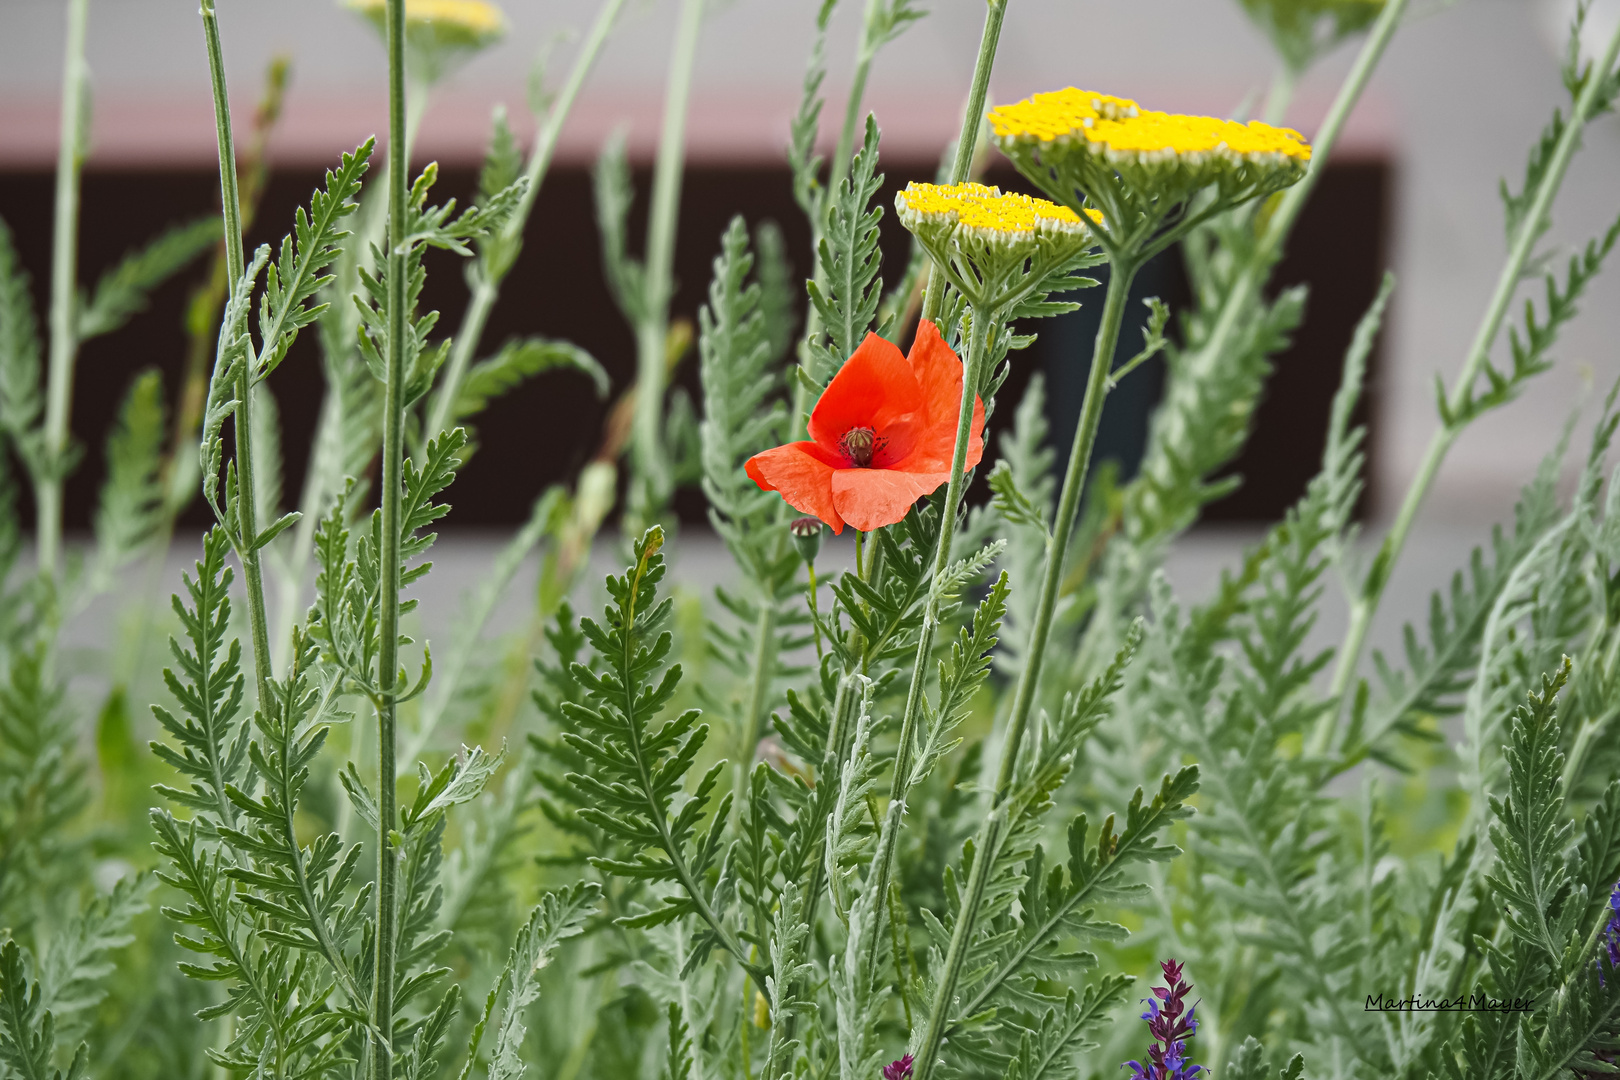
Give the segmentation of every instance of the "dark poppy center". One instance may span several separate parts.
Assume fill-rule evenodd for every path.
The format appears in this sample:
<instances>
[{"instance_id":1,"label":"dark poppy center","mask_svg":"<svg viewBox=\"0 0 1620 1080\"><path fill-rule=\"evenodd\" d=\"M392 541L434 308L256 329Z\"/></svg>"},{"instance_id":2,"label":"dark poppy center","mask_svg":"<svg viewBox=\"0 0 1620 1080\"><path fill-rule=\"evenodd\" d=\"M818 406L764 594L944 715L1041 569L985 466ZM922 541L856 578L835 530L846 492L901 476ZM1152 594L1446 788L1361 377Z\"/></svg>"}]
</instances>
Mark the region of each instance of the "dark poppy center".
<instances>
[{"instance_id":1,"label":"dark poppy center","mask_svg":"<svg viewBox=\"0 0 1620 1080\"><path fill-rule=\"evenodd\" d=\"M846 457L854 466L863 468L870 467L877 445L877 439L872 428L866 427L859 427L849 430L840 440L840 448Z\"/></svg>"}]
</instances>

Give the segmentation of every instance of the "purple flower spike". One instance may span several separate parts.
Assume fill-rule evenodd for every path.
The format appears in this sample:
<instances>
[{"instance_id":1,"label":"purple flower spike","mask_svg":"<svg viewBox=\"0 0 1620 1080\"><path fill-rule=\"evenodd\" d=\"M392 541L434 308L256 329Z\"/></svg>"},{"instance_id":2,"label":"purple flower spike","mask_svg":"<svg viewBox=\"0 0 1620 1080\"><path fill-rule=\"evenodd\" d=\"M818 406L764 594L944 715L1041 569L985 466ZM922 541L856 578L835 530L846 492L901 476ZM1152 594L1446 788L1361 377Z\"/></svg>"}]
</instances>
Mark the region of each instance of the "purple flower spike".
<instances>
[{"instance_id":1,"label":"purple flower spike","mask_svg":"<svg viewBox=\"0 0 1620 1080\"><path fill-rule=\"evenodd\" d=\"M913 1073L913 1055L906 1054L883 1068L882 1073L883 1080L909 1080Z\"/></svg>"},{"instance_id":2,"label":"purple flower spike","mask_svg":"<svg viewBox=\"0 0 1620 1080\"><path fill-rule=\"evenodd\" d=\"M1186 1041L1196 1033L1197 1022L1193 1014L1196 1005L1186 1005L1185 998L1192 988L1183 978L1183 966L1172 959L1160 962L1166 985L1151 987L1152 997L1143 1000L1148 1009L1141 1016L1147 1022L1153 1042L1148 1051L1146 1064L1132 1060L1121 1065L1132 1070L1130 1080L1193 1080L1206 1071L1203 1066L1188 1062ZM1620 887L1615 895L1620 899Z\"/></svg>"},{"instance_id":3,"label":"purple flower spike","mask_svg":"<svg viewBox=\"0 0 1620 1080\"><path fill-rule=\"evenodd\" d=\"M1611 915L1603 931L1599 947L1606 956L1610 970L1620 969L1620 883L1616 883L1609 902ZM1604 971L1601 958L1598 964L1600 979Z\"/></svg>"}]
</instances>

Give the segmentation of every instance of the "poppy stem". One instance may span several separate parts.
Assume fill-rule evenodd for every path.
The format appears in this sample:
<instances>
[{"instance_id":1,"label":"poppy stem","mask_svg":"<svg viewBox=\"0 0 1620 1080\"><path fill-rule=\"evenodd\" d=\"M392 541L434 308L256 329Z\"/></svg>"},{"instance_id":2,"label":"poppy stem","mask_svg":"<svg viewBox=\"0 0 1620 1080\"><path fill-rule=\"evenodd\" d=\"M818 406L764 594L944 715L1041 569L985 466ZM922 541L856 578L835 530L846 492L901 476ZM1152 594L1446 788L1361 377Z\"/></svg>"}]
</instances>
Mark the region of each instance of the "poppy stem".
<instances>
[{"instance_id":1,"label":"poppy stem","mask_svg":"<svg viewBox=\"0 0 1620 1080\"><path fill-rule=\"evenodd\" d=\"M950 184L956 185L966 182L970 173L982 123L989 78L992 70L1008 0L989 0L981 41L960 134L956 146ZM929 273L923 301L921 319L937 322L945 286L945 276L932 267Z\"/></svg>"},{"instance_id":2,"label":"poppy stem","mask_svg":"<svg viewBox=\"0 0 1620 1080\"><path fill-rule=\"evenodd\" d=\"M973 862L943 969L917 1055L914 1080L929 1080L955 1004L957 983L998 847L1010 825L1009 797L1019 753L1041 673L1044 652L1063 576L1063 565L1088 473L1129 289L1140 264L1133 258L1113 263L1085 395L1048 544L1041 589L1024 666L1017 685L991 805L975 841ZM901 754L907 745L902 732Z\"/></svg>"},{"instance_id":3,"label":"poppy stem","mask_svg":"<svg viewBox=\"0 0 1620 1080\"><path fill-rule=\"evenodd\" d=\"M940 526L927 599L903 715L891 782L890 805L905 802L911 786L911 754L939 617L938 584L949 564L957 516L965 486L966 460L992 320L991 313L975 308L972 314L952 468L941 510ZM887 897L897 839L892 830L898 825L894 818L885 818L867 887L878 897ZM879 935L874 934L872 948L874 957Z\"/></svg>"},{"instance_id":4,"label":"poppy stem","mask_svg":"<svg viewBox=\"0 0 1620 1080\"><path fill-rule=\"evenodd\" d=\"M381 473L380 605L377 683L378 738L376 907L371 1012L373 1039L370 1073L374 1080L389 1080L393 1073L391 1037L394 1028L397 862L392 833L396 814L396 716L395 683L397 670L404 421L403 395L405 336L408 331L406 250L407 184L405 93L405 0L387 0L387 32L390 112L387 267L388 323Z\"/></svg>"},{"instance_id":5,"label":"poppy stem","mask_svg":"<svg viewBox=\"0 0 1620 1080\"><path fill-rule=\"evenodd\" d=\"M807 594L809 609L811 613L815 647L817 652L818 662L823 658L823 647L820 631L817 597L817 585L814 562L807 564L808 580Z\"/></svg>"}]
</instances>

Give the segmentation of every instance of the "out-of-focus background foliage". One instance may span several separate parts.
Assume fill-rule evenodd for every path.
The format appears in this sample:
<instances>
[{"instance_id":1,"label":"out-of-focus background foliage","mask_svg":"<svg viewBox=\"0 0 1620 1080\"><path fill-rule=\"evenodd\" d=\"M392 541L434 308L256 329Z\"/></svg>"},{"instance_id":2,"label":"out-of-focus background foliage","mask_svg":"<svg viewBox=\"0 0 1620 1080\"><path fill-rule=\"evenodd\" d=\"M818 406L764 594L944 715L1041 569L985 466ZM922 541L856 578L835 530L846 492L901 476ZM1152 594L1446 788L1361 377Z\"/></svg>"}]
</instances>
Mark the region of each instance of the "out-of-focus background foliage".
<instances>
[{"instance_id":1,"label":"out-of-focus background foliage","mask_svg":"<svg viewBox=\"0 0 1620 1080\"><path fill-rule=\"evenodd\" d=\"M1503 252L1494 180L1519 170L1526 138L1559 100L1558 53L1569 11L1563 0L1432 0L1389 49L1277 280L1314 283L1306 330L1279 370L1244 461L1245 490L1207 515L1218 522L1271 520L1299 494L1316 458L1342 345L1387 264L1401 284L1371 388L1372 467L1367 512L1391 514L1433 428L1432 377L1453 373ZM194 6L173 0L92 0L88 48L95 104L81 265L102 267L165 223L205 212L218 197L206 62ZM1273 53L1238 5L1207 0L1012 0L991 91L997 101L1068 83L1128 95L1156 107L1221 115L1261 104ZM777 219L803 251L783 153L816 4L791 0L729 0L708 17L699 49L677 265L676 316L695 314L719 233L732 212ZM626 125L633 160L651 162L675 4L637 0L608 45L562 136L559 159L488 337L539 331L587 346L622 385L633 366L633 340L613 310L599 273L587 167L612 129ZM271 179L255 243L283 225L337 151L386 126L382 52L369 27L330 0L225 1L220 11L240 130L246 130L270 59L285 54L293 67L284 116L270 144ZM1620 331L1620 277L1603 278L1561 348L1559 368L1531 385L1521 403L1474 426L1448 459L1422 523L1472 542L1485 522L1502 519L1585 383L1612 380ZM0 42L0 201L42 299L45 282L64 17L57 0L6 0ZM456 523L515 525L543 484L571 475L596 441L603 408L586 384L535 383L499 402L482 425L491 454L457 481ZM883 127L883 162L891 187L931 174L941 146L954 136L982 11L972 0L941 0L874 69L868 100ZM416 158L446 167L446 190L469 194L493 104L505 102L520 125L529 63L549 41L559 71L575 45L558 28L584 27L592 9L582 0L509 0L507 39L448 80L423 120ZM156 298L154 314L85 349L72 427L88 445L97 446L134 371L156 364L172 386L184 350L178 315L189 283L184 274ZM1553 234L1574 241L1601 227L1620 167L1620 119L1600 118L1561 195ZM1090 339L1083 321L1048 334L1037 361L1047 372L1060 445L1077 399ZM304 363L288 363L281 386L289 475L298 475L321 384L312 339ZM1288 120L1312 131L1351 58L1349 45L1309 71ZM828 51L834 96L846 85L861 5L839 9ZM68 486L68 528L86 525L100 466L93 454ZM1147 400L1119 406L1101 448L1129 463L1138 441L1128 417L1146 413ZM466 295L447 259L426 298L453 322ZM1143 287L1175 301L1181 282L1172 258ZM1596 6L1588 32L1597 41L1620 15L1620 0ZM1150 398L1157 383L1148 377L1135 392Z\"/></svg>"}]
</instances>

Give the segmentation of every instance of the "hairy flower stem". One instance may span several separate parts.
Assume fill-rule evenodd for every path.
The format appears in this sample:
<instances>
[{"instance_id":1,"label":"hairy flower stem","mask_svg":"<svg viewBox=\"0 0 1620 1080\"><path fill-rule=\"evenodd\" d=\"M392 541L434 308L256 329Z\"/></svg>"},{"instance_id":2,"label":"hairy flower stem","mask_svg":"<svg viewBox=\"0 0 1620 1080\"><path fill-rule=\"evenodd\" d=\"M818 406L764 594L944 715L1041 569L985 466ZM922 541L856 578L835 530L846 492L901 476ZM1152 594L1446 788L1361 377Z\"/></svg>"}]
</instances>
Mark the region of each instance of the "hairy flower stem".
<instances>
[{"instance_id":1,"label":"hairy flower stem","mask_svg":"<svg viewBox=\"0 0 1620 1080\"><path fill-rule=\"evenodd\" d=\"M974 861L934 1000L917 1057L915 1080L929 1080L955 1003L957 979L973 934L989 871L1006 828L1013 777L1041 673L1045 648L1063 577L1063 567L1088 472L1129 289L1140 264L1134 257L1116 255L1110 268L1110 276L1083 403L1048 544L1040 594L1025 661L1015 692L989 815L975 840ZM900 755L905 755L906 737L902 731Z\"/></svg>"},{"instance_id":2,"label":"hairy flower stem","mask_svg":"<svg viewBox=\"0 0 1620 1080\"><path fill-rule=\"evenodd\" d=\"M1453 419L1445 421L1433 435L1418 470L1408 488L1395 519L1365 577L1359 593L1352 602L1348 628L1337 658L1329 692L1341 699L1353 680L1368 630L1410 528L1452 444L1468 424L1468 418L1460 415L1466 398L1479 377L1529 262L1569 165L1581 143L1584 127L1596 111L1601 91L1620 54L1620 31L1617 27L1600 60L1593 65L1520 226L1460 371L1447 398L1447 412ZM1312 736L1311 749L1320 754L1329 747L1337 724L1337 712L1325 713Z\"/></svg>"},{"instance_id":3,"label":"hairy flower stem","mask_svg":"<svg viewBox=\"0 0 1620 1080\"><path fill-rule=\"evenodd\" d=\"M989 78L992 70L1008 0L989 0L979 49L961 131L957 141L949 184L954 185L965 183L971 171L983 118ZM943 275L930 272L924 297L921 318L936 322L943 299L945 283Z\"/></svg>"},{"instance_id":4,"label":"hairy flower stem","mask_svg":"<svg viewBox=\"0 0 1620 1080\"><path fill-rule=\"evenodd\" d=\"M498 261L481 260L468 306L454 336L451 353L422 431L419 453L425 452L426 444L449 428L452 410L504 279L515 260L516 250L511 250L521 239L540 188L552 160L563 125L624 4L624 0L603 0L592 28L583 43L568 76L537 133L524 174L528 182L517 207L487 247L494 252L511 252Z\"/></svg>"},{"instance_id":5,"label":"hairy flower stem","mask_svg":"<svg viewBox=\"0 0 1620 1080\"><path fill-rule=\"evenodd\" d=\"M252 400L256 371L250 355L234 385L238 404L232 417L237 479L234 523L226 523L235 533L234 544L243 569L254 664L257 699L261 708L272 708L272 673L262 563L254 542L257 535L252 430ZM240 196L235 151L221 43L213 0L204 0L201 5L213 92L221 186L227 278L233 290L245 271Z\"/></svg>"},{"instance_id":6,"label":"hairy flower stem","mask_svg":"<svg viewBox=\"0 0 1620 1080\"><path fill-rule=\"evenodd\" d=\"M403 400L405 337L407 332L406 277L407 175L405 125L405 0L386 0L390 114L387 266L388 318L381 482L380 610L377 684L378 688L377 873L371 1018L374 1031L370 1069L373 1080L391 1080L395 974L397 861L392 838L395 816L396 683L397 669L404 417Z\"/></svg>"},{"instance_id":7,"label":"hairy flower stem","mask_svg":"<svg viewBox=\"0 0 1620 1080\"><path fill-rule=\"evenodd\" d=\"M683 175L685 130L691 83L705 0L684 0L673 46L650 207L641 318L637 330L637 390L632 461L635 472L631 495L631 513L641 519L626 522L625 535L638 535L658 512L666 489L668 467L663 446L661 426L667 377L667 344L677 221Z\"/></svg>"},{"instance_id":8,"label":"hairy flower stem","mask_svg":"<svg viewBox=\"0 0 1620 1080\"><path fill-rule=\"evenodd\" d=\"M62 532L62 483L68 440L68 422L77 347L76 312L77 249L81 176L85 150L85 118L88 75L84 58L88 0L69 0L55 197L51 275L49 355L43 438L44 462L36 481L36 539L38 568L42 574L54 577L58 569Z\"/></svg>"},{"instance_id":9,"label":"hairy flower stem","mask_svg":"<svg viewBox=\"0 0 1620 1080\"><path fill-rule=\"evenodd\" d=\"M941 598L937 590L949 563L958 512L965 487L966 460L978 390L981 383L992 318L991 313L975 308L972 316L952 468L941 510L940 528L932 568L930 590L924 606L924 614L906 700L891 781L890 803L904 803L912 782L912 754L940 613ZM885 823L866 888L887 899L897 841ZM873 934L874 955L879 935Z\"/></svg>"}]
</instances>

